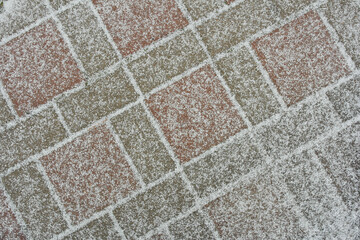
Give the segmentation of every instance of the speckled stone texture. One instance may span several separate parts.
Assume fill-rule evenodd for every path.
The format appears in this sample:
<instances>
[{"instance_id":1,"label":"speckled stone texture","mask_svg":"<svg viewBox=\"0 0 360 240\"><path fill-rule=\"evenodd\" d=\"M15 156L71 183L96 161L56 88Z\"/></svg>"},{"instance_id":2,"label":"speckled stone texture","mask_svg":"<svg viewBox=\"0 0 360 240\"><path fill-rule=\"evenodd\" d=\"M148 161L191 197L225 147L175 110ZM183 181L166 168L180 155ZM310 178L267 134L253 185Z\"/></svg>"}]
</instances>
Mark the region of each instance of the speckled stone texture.
<instances>
[{"instance_id":1,"label":"speckled stone texture","mask_svg":"<svg viewBox=\"0 0 360 240\"><path fill-rule=\"evenodd\" d=\"M153 240L310 239L360 240L360 0L30 0L0 0L0 240L72 239L77 240Z\"/></svg>"}]
</instances>

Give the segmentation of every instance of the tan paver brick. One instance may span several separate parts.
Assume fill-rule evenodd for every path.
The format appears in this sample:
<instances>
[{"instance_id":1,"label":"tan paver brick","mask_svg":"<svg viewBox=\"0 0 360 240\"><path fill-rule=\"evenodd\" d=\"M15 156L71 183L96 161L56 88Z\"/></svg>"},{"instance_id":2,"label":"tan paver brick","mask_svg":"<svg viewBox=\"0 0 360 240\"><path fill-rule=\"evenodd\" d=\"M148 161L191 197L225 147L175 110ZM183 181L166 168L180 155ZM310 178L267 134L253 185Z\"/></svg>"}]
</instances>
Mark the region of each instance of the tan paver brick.
<instances>
[{"instance_id":1,"label":"tan paver brick","mask_svg":"<svg viewBox=\"0 0 360 240\"><path fill-rule=\"evenodd\" d=\"M50 3L53 8L57 10L61 7L64 6L68 4L72 1L74 0L49 0Z\"/></svg>"},{"instance_id":2,"label":"tan paver brick","mask_svg":"<svg viewBox=\"0 0 360 240\"><path fill-rule=\"evenodd\" d=\"M6 190L22 216L33 239L49 239L55 235L65 230L67 227L66 223L57 204L51 195L41 174L37 169L35 164L31 164L14 171L2 179Z\"/></svg>"},{"instance_id":3,"label":"tan paver brick","mask_svg":"<svg viewBox=\"0 0 360 240\"><path fill-rule=\"evenodd\" d=\"M209 15L209 13L213 12L225 6L225 0L183 0L182 2L186 7L193 20L197 20L201 18L205 17Z\"/></svg>"},{"instance_id":4,"label":"tan paver brick","mask_svg":"<svg viewBox=\"0 0 360 240\"><path fill-rule=\"evenodd\" d=\"M53 109L46 109L24 121L5 131L0 133L0 164L0 172L2 172L26 159L31 156L45 149L54 145L62 140L66 137L66 131L59 121L58 117Z\"/></svg>"},{"instance_id":5,"label":"tan paver brick","mask_svg":"<svg viewBox=\"0 0 360 240\"><path fill-rule=\"evenodd\" d=\"M0 126L1 126L15 119L15 116L11 113L10 109L7 104L2 94L0 92Z\"/></svg>"},{"instance_id":6,"label":"tan paver brick","mask_svg":"<svg viewBox=\"0 0 360 240\"><path fill-rule=\"evenodd\" d=\"M175 169L175 163L167 151L159 136L146 115L145 111L141 105L136 105L136 106L124 112L118 116L114 117L111 121L128 154L129 154L142 177L145 183L149 183L156 180L165 174Z\"/></svg>"}]
</instances>

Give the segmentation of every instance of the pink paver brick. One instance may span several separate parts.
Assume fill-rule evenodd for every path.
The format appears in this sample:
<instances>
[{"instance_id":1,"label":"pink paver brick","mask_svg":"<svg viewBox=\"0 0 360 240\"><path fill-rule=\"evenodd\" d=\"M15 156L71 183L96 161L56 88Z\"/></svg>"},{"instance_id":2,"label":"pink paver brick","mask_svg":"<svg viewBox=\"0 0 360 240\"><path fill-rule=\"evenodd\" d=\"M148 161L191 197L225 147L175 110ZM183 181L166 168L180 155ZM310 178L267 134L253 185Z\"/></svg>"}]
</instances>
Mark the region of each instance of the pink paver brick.
<instances>
[{"instance_id":1,"label":"pink paver brick","mask_svg":"<svg viewBox=\"0 0 360 240\"><path fill-rule=\"evenodd\" d=\"M182 163L190 160L190 159L199 155L213 146L217 145L246 127L241 117L233 105L220 81L211 67L207 65L165 89L158 92L151 96L146 101L149 106L151 111L160 124L165 136Z\"/></svg>"},{"instance_id":2,"label":"pink paver brick","mask_svg":"<svg viewBox=\"0 0 360 240\"><path fill-rule=\"evenodd\" d=\"M65 207L66 211L70 214L71 218L74 222L78 222L105 208L109 205L126 196L137 188L138 184L130 167L121 151L110 132L105 126L98 126L48 155L42 158L41 161L48 175L50 180L54 185Z\"/></svg>"},{"instance_id":3,"label":"pink paver brick","mask_svg":"<svg viewBox=\"0 0 360 240\"><path fill-rule=\"evenodd\" d=\"M188 25L188 22L176 4L174 0L138 0L126 1L110 0L106 1L98 0L93 0L104 23L109 31L122 55L125 56L129 55L179 29L181 29Z\"/></svg>"},{"instance_id":4,"label":"pink paver brick","mask_svg":"<svg viewBox=\"0 0 360 240\"><path fill-rule=\"evenodd\" d=\"M73 87L83 80L78 68L53 21L50 20L32 29L26 33L12 40L0 48L0 75L4 86L17 112L20 116L40 105L44 104L55 96Z\"/></svg>"},{"instance_id":5,"label":"pink paver brick","mask_svg":"<svg viewBox=\"0 0 360 240\"><path fill-rule=\"evenodd\" d=\"M0 239L16 239L25 240L26 238L24 234L22 233L20 225L18 223L14 214L10 208L7 202L7 200L3 190L0 189Z\"/></svg>"},{"instance_id":6,"label":"pink paver brick","mask_svg":"<svg viewBox=\"0 0 360 240\"><path fill-rule=\"evenodd\" d=\"M304 15L276 30L269 34L255 40L252 45L261 61L262 64L268 72L271 79L284 99L285 103L289 106L301 100L329 84L336 82L340 78L347 75L350 71L345 59L340 52L318 14L313 11L311 11Z\"/></svg>"}]
</instances>

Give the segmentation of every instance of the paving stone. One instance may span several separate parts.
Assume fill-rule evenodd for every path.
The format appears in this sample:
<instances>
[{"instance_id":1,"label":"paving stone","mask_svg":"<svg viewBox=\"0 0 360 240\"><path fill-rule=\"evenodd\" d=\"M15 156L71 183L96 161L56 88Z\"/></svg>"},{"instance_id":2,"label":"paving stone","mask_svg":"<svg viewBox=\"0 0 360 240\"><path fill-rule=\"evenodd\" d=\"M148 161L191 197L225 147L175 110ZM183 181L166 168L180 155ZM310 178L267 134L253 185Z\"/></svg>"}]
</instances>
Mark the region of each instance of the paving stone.
<instances>
[{"instance_id":1,"label":"paving stone","mask_svg":"<svg viewBox=\"0 0 360 240\"><path fill-rule=\"evenodd\" d=\"M4 1L4 12L1 13L0 24L0 40L13 34L30 25L39 19L44 17L49 13L43 0L12 0L10 1Z\"/></svg>"},{"instance_id":2,"label":"paving stone","mask_svg":"<svg viewBox=\"0 0 360 240\"><path fill-rule=\"evenodd\" d=\"M360 126L360 122L357 122L352 125L338 133L338 134L326 140L318 146L317 145L316 153L327 172L333 179L338 191L351 210L356 211L360 211L360 180ZM358 220L360 224L360 216Z\"/></svg>"},{"instance_id":3,"label":"paving stone","mask_svg":"<svg viewBox=\"0 0 360 240\"><path fill-rule=\"evenodd\" d=\"M23 115L29 111L47 102L57 95L72 88L83 80L83 79L77 66L54 23L51 19L40 25L0 47L0 77L7 92L18 114Z\"/></svg>"},{"instance_id":4,"label":"paving stone","mask_svg":"<svg viewBox=\"0 0 360 240\"><path fill-rule=\"evenodd\" d=\"M327 92L327 95L332 103L336 111L340 116L343 121L346 121L360 114L360 76L356 76L347 82L342 84L331 91Z\"/></svg>"},{"instance_id":5,"label":"paving stone","mask_svg":"<svg viewBox=\"0 0 360 240\"><path fill-rule=\"evenodd\" d=\"M349 74L350 70L346 63L345 59L332 39L326 27L317 13L311 11L267 35L261 37L252 42L252 46L256 52L263 66L268 72L271 79L274 83L288 106L296 103L322 88Z\"/></svg>"},{"instance_id":6,"label":"paving stone","mask_svg":"<svg viewBox=\"0 0 360 240\"><path fill-rule=\"evenodd\" d=\"M0 172L2 172L35 154L45 149L54 145L62 140L66 137L66 132L65 130L59 121L54 109L46 109L39 113L0 133L0 164Z\"/></svg>"},{"instance_id":7,"label":"paving stone","mask_svg":"<svg viewBox=\"0 0 360 240\"><path fill-rule=\"evenodd\" d=\"M0 126L4 125L9 122L15 119L14 115L11 113L10 109L7 104L2 94L0 92Z\"/></svg>"},{"instance_id":8,"label":"paving stone","mask_svg":"<svg viewBox=\"0 0 360 240\"><path fill-rule=\"evenodd\" d=\"M149 183L158 179L170 171L175 170L175 165L174 161L170 156L156 131L147 117L145 111L141 105L139 104L117 116L111 120L112 123L127 152L141 175L145 183Z\"/></svg>"},{"instance_id":9,"label":"paving stone","mask_svg":"<svg viewBox=\"0 0 360 240\"><path fill-rule=\"evenodd\" d=\"M225 0L182 0L183 3L186 7L193 20L197 20L201 18L205 17L209 15L209 13L216 11L225 6Z\"/></svg>"},{"instance_id":10,"label":"paving stone","mask_svg":"<svg viewBox=\"0 0 360 240\"><path fill-rule=\"evenodd\" d=\"M66 223L57 204L51 195L41 174L36 168L35 164L31 164L14 171L2 179L6 190L10 196L13 202L21 214L24 221L27 226L27 230L29 230L33 239L49 239L55 235L65 230L67 227Z\"/></svg>"},{"instance_id":11,"label":"paving stone","mask_svg":"<svg viewBox=\"0 0 360 240\"><path fill-rule=\"evenodd\" d=\"M280 106L258 68L257 69L256 63L246 48L242 48L237 50L232 54L217 61L217 65L220 72L237 100L251 123L255 125L263 121L279 111Z\"/></svg>"},{"instance_id":12,"label":"paving stone","mask_svg":"<svg viewBox=\"0 0 360 240\"><path fill-rule=\"evenodd\" d=\"M138 96L129 80L126 76L121 67L113 72L104 77L100 78L93 83L89 85L77 92L59 99L58 104L63 116L71 131L77 131L115 111L136 100Z\"/></svg>"},{"instance_id":13,"label":"paving stone","mask_svg":"<svg viewBox=\"0 0 360 240\"><path fill-rule=\"evenodd\" d=\"M215 191L220 189L226 185L237 180L240 177L250 172L249 171L262 164L262 157L257 146L253 144L254 140L247 133L245 135L220 148L215 152L201 159L195 163L185 167L184 170L194 188L198 193L200 197L204 197Z\"/></svg>"},{"instance_id":14,"label":"paving stone","mask_svg":"<svg viewBox=\"0 0 360 240\"><path fill-rule=\"evenodd\" d=\"M221 14L215 18L209 20L198 27L199 32L211 55L215 55L222 52L246 39L260 30L265 28L275 23L278 14L276 13L274 5L269 1L261 0L256 0L252 1L246 0L232 9Z\"/></svg>"},{"instance_id":15,"label":"paving stone","mask_svg":"<svg viewBox=\"0 0 360 240\"><path fill-rule=\"evenodd\" d=\"M187 189L184 183L179 176L176 176L159 184L143 193L140 194L126 203L120 206L114 210L114 214L128 239L135 239L143 235L152 229L159 226L159 225L184 212L195 205L193 197Z\"/></svg>"},{"instance_id":16,"label":"paving stone","mask_svg":"<svg viewBox=\"0 0 360 240\"><path fill-rule=\"evenodd\" d=\"M148 240L169 240L173 239L165 232L163 231L159 231L157 232L151 236L145 239Z\"/></svg>"},{"instance_id":17,"label":"paving stone","mask_svg":"<svg viewBox=\"0 0 360 240\"><path fill-rule=\"evenodd\" d=\"M246 127L246 126L234 105L232 103L216 74L208 64L168 87L150 96L146 101L149 106L150 110L158 121L163 132L178 158L182 163L186 162L225 140L234 135Z\"/></svg>"},{"instance_id":18,"label":"paving stone","mask_svg":"<svg viewBox=\"0 0 360 240\"><path fill-rule=\"evenodd\" d=\"M188 23L174 0L163 0L153 1L143 0L123 1L113 0L105 1L93 0L103 21L113 38L116 45L123 56L127 56L160 39L179 29L184 28Z\"/></svg>"},{"instance_id":19,"label":"paving stone","mask_svg":"<svg viewBox=\"0 0 360 240\"><path fill-rule=\"evenodd\" d=\"M70 3L73 0L49 0L50 3L52 7L56 10L57 10L63 6L64 6Z\"/></svg>"},{"instance_id":20,"label":"paving stone","mask_svg":"<svg viewBox=\"0 0 360 240\"><path fill-rule=\"evenodd\" d=\"M211 239L215 239L211 231L207 226L204 220L198 211L197 211L184 218L177 221L171 225L169 226L169 230L174 239L182 240L189 239L205 239L209 240Z\"/></svg>"},{"instance_id":21,"label":"paving stone","mask_svg":"<svg viewBox=\"0 0 360 240\"><path fill-rule=\"evenodd\" d=\"M66 240L89 239L122 239L118 232L115 230L114 225L111 219L108 215L105 215L105 216L98 219L94 220L85 226L73 233L62 239Z\"/></svg>"},{"instance_id":22,"label":"paving stone","mask_svg":"<svg viewBox=\"0 0 360 240\"><path fill-rule=\"evenodd\" d=\"M65 32L69 37L74 48L85 69L89 74L93 74L106 68L114 64L119 61L115 51L108 41L104 31L100 27L98 22L90 7L85 4L79 4L58 15L58 17L62 24Z\"/></svg>"},{"instance_id":23,"label":"paving stone","mask_svg":"<svg viewBox=\"0 0 360 240\"><path fill-rule=\"evenodd\" d=\"M64 205L65 209L70 216L73 222L77 223L91 216L95 213L114 203L118 200L125 197L134 190L138 188L138 184L131 169L119 147L116 143L109 130L103 125L91 129L86 133L80 136L49 154L40 159L46 171L48 176Z\"/></svg>"},{"instance_id":24,"label":"paving stone","mask_svg":"<svg viewBox=\"0 0 360 240\"><path fill-rule=\"evenodd\" d=\"M8 200L5 195L3 190L1 188L0 191L0 220L1 218L0 225L0 238L5 240L6 239L14 239L25 240L26 238L24 233L22 230L20 225L19 225L15 215L11 209L8 203Z\"/></svg>"},{"instance_id":25,"label":"paving stone","mask_svg":"<svg viewBox=\"0 0 360 240\"><path fill-rule=\"evenodd\" d=\"M316 2L316 0L277 0L273 1L277 6L279 10L278 10L281 18L285 18L303 9L312 3Z\"/></svg>"},{"instance_id":26,"label":"paving stone","mask_svg":"<svg viewBox=\"0 0 360 240\"><path fill-rule=\"evenodd\" d=\"M304 152L293 156L282 163L284 178L289 190L294 196L304 215L311 223L318 227L319 231L318 236L324 239L356 239L351 237L353 233L351 233L351 220L350 213L342 201L335 188L318 161L317 162L309 152Z\"/></svg>"},{"instance_id":27,"label":"paving stone","mask_svg":"<svg viewBox=\"0 0 360 240\"><path fill-rule=\"evenodd\" d=\"M327 18L329 22L333 27L339 36L345 47L348 53L351 57L358 69L360 66L360 32L356 29L360 29L360 6L358 0L329 0L326 5L324 11Z\"/></svg>"},{"instance_id":28,"label":"paving stone","mask_svg":"<svg viewBox=\"0 0 360 240\"><path fill-rule=\"evenodd\" d=\"M168 81L172 78L184 72L190 68L198 65L206 59L206 54L202 49L195 36L192 32L188 31L178 36L161 46L151 51L145 55L137 59L129 64L129 68L133 73L136 80L141 90L146 93L150 91L154 88Z\"/></svg>"},{"instance_id":29,"label":"paving stone","mask_svg":"<svg viewBox=\"0 0 360 240\"><path fill-rule=\"evenodd\" d=\"M268 154L276 158L290 153L300 146L314 139L320 135L332 129L339 120L338 117L332 107L322 99L318 99L317 101L304 104L298 109L293 109L283 113L279 118L266 126L262 126L256 131L255 136L261 143Z\"/></svg>"},{"instance_id":30,"label":"paving stone","mask_svg":"<svg viewBox=\"0 0 360 240\"><path fill-rule=\"evenodd\" d=\"M236 0L225 0L226 5L227 4L230 4Z\"/></svg>"},{"instance_id":31,"label":"paving stone","mask_svg":"<svg viewBox=\"0 0 360 240\"><path fill-rule=\"evenodd\" d=\"M251 176L245 180L239 182L233 190L225 195L216 199L205 206L205 209L213 221L218 232L223 239L305 239L307 232L300 226L299 217L294 209L294 203L289 202L287 193L283 186L284 184L270 168L265 171L255 176Z\"/></svg>"}]
</instances>

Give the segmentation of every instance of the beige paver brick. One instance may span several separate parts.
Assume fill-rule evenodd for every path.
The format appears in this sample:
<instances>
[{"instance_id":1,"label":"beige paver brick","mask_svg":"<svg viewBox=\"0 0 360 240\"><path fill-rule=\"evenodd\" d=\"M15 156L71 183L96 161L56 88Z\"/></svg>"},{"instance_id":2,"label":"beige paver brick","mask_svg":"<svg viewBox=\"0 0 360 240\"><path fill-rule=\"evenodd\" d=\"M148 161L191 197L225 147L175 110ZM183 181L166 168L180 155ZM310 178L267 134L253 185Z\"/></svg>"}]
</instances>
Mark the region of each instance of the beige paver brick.
<instances>
[{"instance_id":1,"label":"beige paver brick","mask_svg":"<svg viewBox=\"0 0 360 240\"><path fill-rule=\"evenodd\" d=\"M45 4L43 0L10 0L5 1L4 8L4 12L1 13L0 24L0 39L1 41L4 37L8 37L33 23L37 20L44 17L48 14L48 11Z\"/></svg>"},{"instance_id":2,"label":"beige paver brick","mask_svg":"<svg viewBox=\"0 0 360 240\"><path fill-rule=\"evenodd\" d=\"M279 111L280 106L258 68L257 69L256 63L246 48L243 47L237 50L232 54L221 59L216 63L220 72L237 100L251 123L255 125L270 117Z\"/></svg>"},{"instance_id":3,"label":"beige paver brick","mask_svg":"<svg viewBox=\"0 0 360 240\"><path fill-rule=\"evenodd\" d=\"M318 136L330 130L340 121L330 103L328 103L320 98L320 99L302 105L297 109L292 109L285 112L277 119L271 123L262 127L256 131L255 136L261 143L268 154L273 157L278 157L290 153L298 147L314 139Z\"/></svg>"},{"instance_id":4,"label":"beige paver brick","mask_svg":"<svg viewBox=\"0 0 360 240\"><path fill-rule=\"evenodd\" d=\"M358 68L360 67L360 31L357 29L360 29L360 6L359 1L355 0L329 0L326 5L323 9L327 18L329 22L333 27L339 36L345 47L347 52L351 57L355 63Z\"/></svg>"},{"instance_id":5,"label":"beige paver brick","mask_svg":"<svg viewBox=\"0 0 360 240\"><path fill-rule=\"evenodd\" d=\"M179 240L202 239L206 239L210 240L215 239L211 231L206 224L205 221L201 215L198 211L197 211L184 218L177 221L169 226L169 230L174 239Z\"/></svg>"},{"instance_id":6,"label":"beige paver brick","mask_svg":"<svg viewBox=\"0 0 360 240\"><path fill-rule=\"evenodd\" d=\"M89 239L122 239L118 232L115 230L114 225L111 219L108 215L106 215L89 223L85 226L73 233L62 239L66 240L70 240Z\"/></svg>"},{"instance_id":7,"label":"beige paver brick","mask_svg":"<svg viewBox=\"0 0 360 240\"><path fill-rule=\"evenodd\" d=\"M45 149L54 145L62 140L66 137L66 131L59 121L58 117L53 109L46 109L9 129L0 133L0 163L0 172L2 172L33 155Z\"/></svg>"},{"instance_id":8,"label":"beige paver brick","mask_svg":"<svg viewBox=\"0 0 360 240\"><path fill-rule=\"evenodd\" d=\"M275 23L278 16L275 6L270 1L262 0L246 0L233 8L206 22L198 27L201 36L211 55L215 55L226 50L249 37L260 30L265 28Z\"/></svg>"},{"instance_id":9,"label":"beige paver brick","mask_svg":"<svg viewBox=\"0 0 360 240\"><path fill-rule=\"evenodd\" d=\"M100 27L98 22L90 7L85 4L79 4L58 15L58 17L62 24L66 33L69 37L72 44L85 69L89 74L93 74L110 66L119 60L114 49L108 41L104 31Z\"/></svg>"},{"instance_id":10,"label":"beige paver brick","mask_svg":"<svg viewBox=\"0 0 360 240\"><path fill-rule=\"evenodd\" d=\"M1 126L15 119L15 117L11 112L11 111L4 98L2 94L0 92L0 126Z\"/></svg>"},{"instance_id":11,"label":"beige paver brick","mask_svg":"<svg viewBox=\"0 0 360 240\"><path fill-rule=\"evenodd\" d=\"M129 154L142 177L145 183L149 183L156 180L165 174L175 169L175 163L167 151L159 136L146 115L144 108L140 105L136 105L136 106L113 118L111 121L128 154Z\"/></svg>"},{"instance_id":12,"label":"beige paver brick","mask_svg":"<svg viewBox=\"0 0 360 240\"><path fill-rule=\"evenodd\" d=\"M281 19L282 18L285 18L303 9L307 6L308 6L312 3L316 2L316 0L276 0L272 2L277 5L277 6L279 10Z\"/></svg>"},{"instance_id":13,"label":"beige paver brick","mask_svg":"<svg viewBox=\"0 0 360 240\"><path fill-rule=\"evenodd\" d=\"M67 228L67 224L63 218L60 210L57 204L51 195L41 174L37 169L35 164L32 163L13 172L2 179L6 190L10 196L13 202L21 214L33 239L49 239L55 235L63 231Z\"/></svg>"},{"instance_id":14,"label":"beige paver brick","mask_svg":"<svg viewBox=\"0 0 360 240\"><path fill-rule=\"evenodd\" d=\"M130 81L126 76L122 68L118 68L118 69L104 77L100 78L93 83L89 85L77 92L59 99L58 105L66 122L72 131L77 131L113 112L136 100L138 96L130 82Z\"/></svg>"},{"instance_id":15,"label":"beige paver brick","mask_svg":"<svg viewBox=\"0 0 360 240\"><path fill-rule=\"evenodd\" d=\"M327 92L327 95L332 103L336 111L340 116L343 121L346 121L360 114L360 76L356 76L348 82L342 84L331 91Z\"/></svg>"},{"instance_id":16,"label":"beige paver brick","mask_svg":"<svg viewBox=\"0 0 360 240\"><path fill-rule=\"evenodd\" d=\"M195 163L185 167L184 170L194 188L202 198L215 191L220 189L226 185L237 180L240 177L246 174L251 170L263 163L262 157L257 146L253 142L255 141L247 134L220 148L215 152L201 159Z\"/></svg>"},{"instance_id":17,"label":"beige paver brick","mask_svg":"<svg viewBox=\"0 0 360 240\"><path fill-rule=\"evenodd\" d=\"M124 231L126 236L130 239L135 239L143 235L152 229L158 226L162 223L184 212L194 205L194 198L186 188L185 184L178 175L167 180L139 195L114 210L114 214L119 222L119 224Z\"/></svg>"},{"instance_id":18,"label":"beige paver brick","mask_svg":"<svg viewBox=\"0 0 360 240\"><path fill-rule=\"evenodd\" d=\"M68 4L72 1L74 0L49 0L50 3L52 7L56 10L60 9L59 8Z\"/></svg>"},{"instance_id":19,"label":"beige paver brick","mask_svg":"<svg viewBox=\"0 0 360 240\"><path fill-rule=\"evenodd\" d=\"M182 2L186 7L193 20L197 20L201 18L205 17L209 15L209 13L213 12L225 6L225 0L183 0Z\"/></svg>"},{"instance_id":20,"label":"beige paver brick","mask_svg":"<svg viewBox=\"0 0 360 240\"><path fill-rule=\"evenodd\" d=\"M130 63L129 67L133 74L140 88L144 92L149 92L154 88L168 81L172 78L184 72L190 68L196 66L206 59L206 54L202 49L195 36L191 31L187 31L162 45L143 56Z\"/></svg>"}]
</instances>

